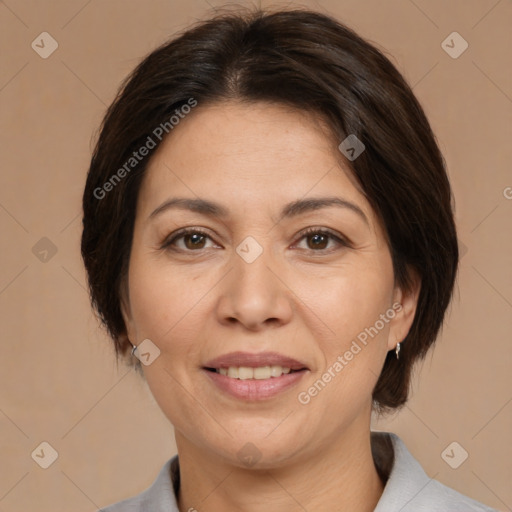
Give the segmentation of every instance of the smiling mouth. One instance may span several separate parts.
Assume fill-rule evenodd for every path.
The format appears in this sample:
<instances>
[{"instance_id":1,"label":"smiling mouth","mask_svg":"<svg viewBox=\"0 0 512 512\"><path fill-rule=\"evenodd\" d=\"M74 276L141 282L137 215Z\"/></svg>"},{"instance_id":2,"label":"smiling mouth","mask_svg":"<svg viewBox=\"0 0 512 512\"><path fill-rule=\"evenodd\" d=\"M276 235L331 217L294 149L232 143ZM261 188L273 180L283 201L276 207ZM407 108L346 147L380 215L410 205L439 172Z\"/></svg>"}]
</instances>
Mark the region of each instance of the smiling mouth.
<instances>
[{"instance_id":1,"label":"smiling mouth","mask_svg":"<svg viewBox=\"0 0 512 512\"><path fill-rule=\"evenodd\" d=\"M283 375L305 371L307 368L297 369L292 369L278 365L270 365L272 366L252 367L243 366L237 367L233 366L216 368L204 368L208 371L215 373L217 373L232 379L245 380L262 380L281 377Z\"/></svg>"}]
</instances>

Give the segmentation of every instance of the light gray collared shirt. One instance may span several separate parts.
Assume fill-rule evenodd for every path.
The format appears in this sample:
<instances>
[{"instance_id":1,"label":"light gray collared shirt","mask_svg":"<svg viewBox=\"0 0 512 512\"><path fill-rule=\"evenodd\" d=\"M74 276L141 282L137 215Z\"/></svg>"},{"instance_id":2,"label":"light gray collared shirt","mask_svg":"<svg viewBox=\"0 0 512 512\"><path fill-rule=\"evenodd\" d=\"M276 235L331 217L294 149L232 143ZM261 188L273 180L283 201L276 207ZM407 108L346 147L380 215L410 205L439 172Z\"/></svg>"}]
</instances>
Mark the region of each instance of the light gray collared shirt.
<instances>
[{"instance_id":1,"label":"light gray collared shirt","mask_svg":"<svg viewBox=\"0 0 512 512\"><path fill-rule=\"evenodd\" d=\"M402 440L394 433L371 431L372 454L379 473L386 482L384 490L374 512L498 512L498 511L476 501L428 477L418 462L408 450ZM165 463L151 487L138 495L104 508L99 512L179 512L177 498L180 482L178 456L176 455Z\"/></svg>"}]
</instances>

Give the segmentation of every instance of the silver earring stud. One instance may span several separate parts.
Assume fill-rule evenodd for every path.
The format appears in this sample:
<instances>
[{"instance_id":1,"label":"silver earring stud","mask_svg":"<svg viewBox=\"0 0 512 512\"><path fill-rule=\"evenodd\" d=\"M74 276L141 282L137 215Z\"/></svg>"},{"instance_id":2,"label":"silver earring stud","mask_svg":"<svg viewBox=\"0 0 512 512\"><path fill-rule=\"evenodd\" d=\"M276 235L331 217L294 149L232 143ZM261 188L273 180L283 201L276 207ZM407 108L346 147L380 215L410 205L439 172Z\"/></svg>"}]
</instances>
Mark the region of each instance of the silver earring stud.
<instances>
[{"instance_id":1,"label":"silver earring stud","mask_svg":"<svg viewBox=\"0 0 512 512\"><path fill-rule=\"evenodd\" d=\"M396 347L395 351L397 360L399 359L400 346L400 342L398 342L396 346Z\"/></svg>"},{"instance_id":2,"label":"silver earring stud","mask_svg":"<svg viewBox=\"0 0 512 512\"><path fill-rule=\"evenodd\" d=\"M136 344L135 346L134 344L131 352L132 355L134 355L135 351L137 348Z\"/></svg>"}]
</instances>

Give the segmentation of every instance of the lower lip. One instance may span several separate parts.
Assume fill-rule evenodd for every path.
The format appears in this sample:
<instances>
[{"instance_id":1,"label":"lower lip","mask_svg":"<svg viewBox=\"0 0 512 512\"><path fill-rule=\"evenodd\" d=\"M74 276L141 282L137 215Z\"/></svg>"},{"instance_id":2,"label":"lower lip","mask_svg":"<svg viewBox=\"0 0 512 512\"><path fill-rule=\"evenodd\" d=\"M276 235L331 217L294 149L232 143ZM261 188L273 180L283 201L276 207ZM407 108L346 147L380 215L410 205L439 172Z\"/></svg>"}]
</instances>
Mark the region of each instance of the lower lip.
<instances>
[{"instance_id":1,"label":"lower lip","mask_svg":"<svg viewBox=\"0 0 512 512\"><path fill-rule=\"evenodd\" d=\"M290 388L297 384L307 370L303 370L291 373L281 375L280 377L273 377L266 379L250 379L244 380L227 377L219 373L203 370L218 388L236 398L251 401L256 401L269 399Z\"/></svg>"}]
</instances>

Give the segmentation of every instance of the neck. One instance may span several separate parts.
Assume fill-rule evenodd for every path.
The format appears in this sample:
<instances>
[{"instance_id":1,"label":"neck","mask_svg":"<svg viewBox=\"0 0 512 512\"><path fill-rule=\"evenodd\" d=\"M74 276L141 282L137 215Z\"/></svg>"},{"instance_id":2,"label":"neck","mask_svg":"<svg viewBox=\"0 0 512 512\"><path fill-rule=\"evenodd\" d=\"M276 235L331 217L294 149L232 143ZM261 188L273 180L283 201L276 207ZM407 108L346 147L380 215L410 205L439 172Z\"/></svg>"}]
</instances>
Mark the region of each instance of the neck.
<instances>
[{"instance_id":1,"label":"neck","mask_svg":"<svg viewBox=\"0 0 512 512\"><path fill-rule=\"evenodd\" d=\"M263 512L318 510L349 510L353 512L373 512L383 491L384 485L377 472L371 453L369 421L366 429L354 424L335 439L326 441L322 447L304 455L301 459L282 467L262 470L255 470L240 468L215 455L202 451L176 431L176 435L179 457L181 483L178 501L180 512L196 511L205 512L224 510L238 510L244 512Z\"/></svg>"}]
</instances>

